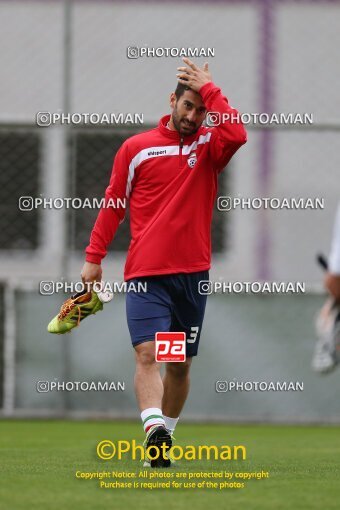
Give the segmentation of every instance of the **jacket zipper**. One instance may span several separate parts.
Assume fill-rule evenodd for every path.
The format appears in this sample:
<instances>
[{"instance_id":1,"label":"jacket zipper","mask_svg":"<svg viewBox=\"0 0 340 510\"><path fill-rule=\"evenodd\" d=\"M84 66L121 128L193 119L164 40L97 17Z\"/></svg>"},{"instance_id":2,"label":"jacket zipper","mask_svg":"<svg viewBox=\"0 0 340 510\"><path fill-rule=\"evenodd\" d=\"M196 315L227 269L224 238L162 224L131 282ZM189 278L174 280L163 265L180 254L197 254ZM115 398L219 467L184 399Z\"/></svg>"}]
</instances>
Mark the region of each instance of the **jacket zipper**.
<instances>
[{"instance_id":1,"label":"jacket zipper","mask_svg":"<svg viewBox=\"0 0 340 510\"><path fill-rule=\"evenodd\" d=\"M179 165L181 169L182 167L182 157L183 141L184 143L183 137L180 138L179 153Z\"/></svg>"}]
</instances>

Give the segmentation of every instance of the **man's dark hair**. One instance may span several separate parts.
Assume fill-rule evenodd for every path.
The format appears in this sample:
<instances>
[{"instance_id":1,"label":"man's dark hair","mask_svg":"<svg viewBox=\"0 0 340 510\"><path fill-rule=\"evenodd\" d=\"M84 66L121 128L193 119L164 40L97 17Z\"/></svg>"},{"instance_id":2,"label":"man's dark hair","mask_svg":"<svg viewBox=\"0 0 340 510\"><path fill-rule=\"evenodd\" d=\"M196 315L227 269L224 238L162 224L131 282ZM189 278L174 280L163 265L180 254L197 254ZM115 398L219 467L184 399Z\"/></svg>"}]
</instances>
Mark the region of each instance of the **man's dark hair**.
<instances>
[{"instance_id":1,"label":"man's dark hair","mask_svg":"<svg viewBox=\"0 0 340 510\"><path fill-rule=\"evenodd\" d=\"M181 83L178 83L175 92L176 98L177 100L183 95L186 90L191 90L190 87Z\"/></svg>"}]
</instances>

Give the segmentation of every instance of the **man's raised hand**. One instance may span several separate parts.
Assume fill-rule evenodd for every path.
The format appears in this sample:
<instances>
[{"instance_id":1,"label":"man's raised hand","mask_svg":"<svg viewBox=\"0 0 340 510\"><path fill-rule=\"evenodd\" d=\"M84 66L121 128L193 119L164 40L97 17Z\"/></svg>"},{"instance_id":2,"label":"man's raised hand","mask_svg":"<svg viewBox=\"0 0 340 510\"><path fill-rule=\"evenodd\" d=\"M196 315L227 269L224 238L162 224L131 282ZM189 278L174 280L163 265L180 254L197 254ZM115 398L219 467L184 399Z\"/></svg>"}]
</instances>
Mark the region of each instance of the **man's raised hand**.
<instances>
[{"instance_id":1,"label":"man's raised hand","mask_svg":"<svg viewBox=\"0 0 340 510\"><path fill-rule=\"evenodd\" d=\"M200 68L193 63L190 59L184 57L183 60L187 67L182 66L177 68L178 71L180 71L177 75L178 81L184 85L186 85L196 92L199 92L200 88L207 83L211 82L212 78L208 68L208 63L204 64L203 68Z\"/></svg>"}]
</instances>

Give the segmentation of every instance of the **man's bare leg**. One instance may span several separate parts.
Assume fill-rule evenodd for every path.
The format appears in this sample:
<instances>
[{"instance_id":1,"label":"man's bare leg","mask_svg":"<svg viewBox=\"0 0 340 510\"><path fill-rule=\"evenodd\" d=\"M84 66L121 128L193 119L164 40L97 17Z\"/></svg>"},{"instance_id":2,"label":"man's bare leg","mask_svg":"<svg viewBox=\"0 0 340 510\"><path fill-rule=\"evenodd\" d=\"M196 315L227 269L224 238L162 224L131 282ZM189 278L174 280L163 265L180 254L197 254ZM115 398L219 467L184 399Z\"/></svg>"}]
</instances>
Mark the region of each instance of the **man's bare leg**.
<instances>
[{"instance_id":1,"label":"man's bare leg","mask_svg":"<svg viewBox=\"0 0 340 510\"><path fill-rule=\"evenodd\" d=\"M147 435L147 447L157 447L162 453L158 458L152 459L151 457L145 461L145 465L149 465L152 467L168 467L172 464L165 452L171 448L172 444L171 436L166 427L162 411L163 383L160 374L160 364L155 361L155 341L149 341L138 345L135 348L136 361L135 384L135 390L136 396L141 412L141 417L144 430Z\"/></svg>"},{"instance_id":2,"label":"man's bare leg","mask_svg":"<svg viewBox=\"0 0 340 510\"><path fill-rule=\"evenodd\" d=\"M190 382L190 369L192 358L187 358L186 362L170 363L166 363L166 370L163 379L163 384L164 390L162 402L162 411L164 416L172 418L178 418L183 407L189 392Z\"/></svg>"},{"instance_id":3,"label":"man's bare leg","mask_svg":"<svg viewBox=\"0 0 340 510\"><path fill-rule=\"evenodd\" d=\"M186 362L182 363L166 363L166 367L163 381L160 374L160 364L155 361L155 346L153 341L148 341L138 345L135 348L136 363L135 382L135 391L138 404L141 411L144 427L147 432L147 426L155 424L165 424L167 428L173 432L188 395L190 384L190 380L189 375L192 358L187 358ZM145 421L148 416L152 417L149 421ZM160 416L164 417L164 421L160 419Z\"/></svg>"},{"instance_id":4,"label":"man's bare leg","mask_svg":"<svg viewBox=\"0 0 340 510\"><path fill-rule=\"evenodd\" d=\"M160 374L160 364L155 361L155 341L149 341L140 344L135 347L136 367L134 383L135 387L135 393L140 410L142 411L148 408L162 408L163 386L162 380Z\"/></svg>"}]
</instances>

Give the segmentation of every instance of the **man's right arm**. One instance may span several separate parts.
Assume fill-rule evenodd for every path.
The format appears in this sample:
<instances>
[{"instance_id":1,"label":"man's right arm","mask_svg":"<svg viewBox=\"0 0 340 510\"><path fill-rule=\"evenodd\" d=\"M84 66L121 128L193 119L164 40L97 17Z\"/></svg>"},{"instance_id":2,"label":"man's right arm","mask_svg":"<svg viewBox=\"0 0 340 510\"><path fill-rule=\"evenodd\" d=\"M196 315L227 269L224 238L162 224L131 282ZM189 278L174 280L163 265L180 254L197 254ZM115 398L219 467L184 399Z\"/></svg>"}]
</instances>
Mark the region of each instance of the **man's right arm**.
<instances>
[{"instance_id":1,"label":"man's right arm","mask_svg":"<svg viewBox=\"0 0 340 510\"><path fill-rule=\"evenodd\" d=\"M83 281L100 281L102 272L101 269L101 261L106 256L108 246L112 241L120 223L122 222L125 216L127 200L127 190L129 174L129 165L130 159L128 151L127 143L124 143L115 156L110 182L105 193L105 202L98 215L90 237L90 242L86 249L86 260L81 274Z\"/></svg>"}]
</instances>

